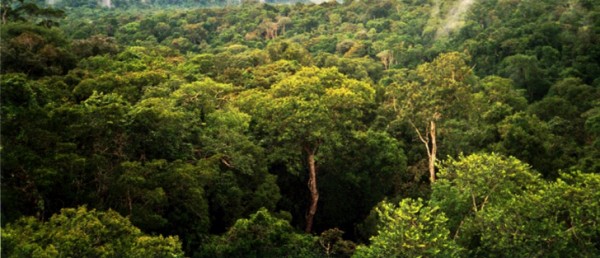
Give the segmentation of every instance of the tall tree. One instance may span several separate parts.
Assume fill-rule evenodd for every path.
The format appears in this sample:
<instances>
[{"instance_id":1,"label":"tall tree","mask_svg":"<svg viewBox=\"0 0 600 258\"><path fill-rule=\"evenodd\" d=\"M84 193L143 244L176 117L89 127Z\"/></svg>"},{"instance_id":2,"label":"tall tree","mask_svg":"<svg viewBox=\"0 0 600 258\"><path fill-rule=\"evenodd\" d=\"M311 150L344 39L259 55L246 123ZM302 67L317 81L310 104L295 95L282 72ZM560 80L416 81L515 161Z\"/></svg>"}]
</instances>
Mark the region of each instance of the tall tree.
<instances>
[{"instance_id":1,"label":"tall tree","mask_svg":"<svg viewBox=\"0 0 600 258\"><path fill-rule=\"evenodd\" d=\"M408 74L409 78L388 88L388 104L393 110L399 120L407 121L414 130L427 151L429 173L431 182L435 182L435 166L438 149L437 139L438 129L438 123L442 118L449 117L454 118L470 105L472 96L470 87L474 79L471 67L467 66L465 58L456 52L442 54L431 62L420 65L413 71Z\"/></svg>"},{"instance_id":2,"label":"tall tree","mask_svg":"<svg viewBox=\"0 0 600 258\"><path fill-rule=\"evenodd\" d=\"M317 185L318 161L322 156L332 155L331 147L335 145L343 145L344 140L352 131L362 128L361 120L364 116L367 107L374 102L375 90L367 83L351 79L341 74L334 68L321 69L314 67L308 67L272 86L270 90L256 94L249 94L244 97L246 101L254 100L253 113L259 119L258 124L267 136L267 141L271 142L270 146L278 146L278 150L274 150L275 159L284 160L292 167L296 164L293 160L303 155L308 169L308 186L310 193L310 203L306 217L306 232L311 232L318 204L319 194ZM247 93L257 93L255 90ZM296 166L295 171L301 166Z\"/></svg>"}]
</instances>

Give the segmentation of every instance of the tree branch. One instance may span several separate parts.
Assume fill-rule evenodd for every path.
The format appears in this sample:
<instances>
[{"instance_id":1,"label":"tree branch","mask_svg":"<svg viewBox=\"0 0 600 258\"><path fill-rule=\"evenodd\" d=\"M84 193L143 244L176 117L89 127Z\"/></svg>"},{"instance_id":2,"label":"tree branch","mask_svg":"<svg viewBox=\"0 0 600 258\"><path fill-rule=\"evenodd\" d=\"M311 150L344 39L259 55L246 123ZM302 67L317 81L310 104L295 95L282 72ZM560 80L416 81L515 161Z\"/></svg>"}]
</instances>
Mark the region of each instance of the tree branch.
<instances>
[{"instance_id":1,"label":"tree branch","mask_svg":"<svg viewBox=\"0 0 600 258\"><path fill-rule=\"evenodd\" d=\"M416 132L419 138L424 144L426 148L428 156L429 157L431 157L431 152L429 146L429 137L427 137L427 139L424 138L418 129L410 119L408 121L413 128Z\"/></svg>"}]
</instances>

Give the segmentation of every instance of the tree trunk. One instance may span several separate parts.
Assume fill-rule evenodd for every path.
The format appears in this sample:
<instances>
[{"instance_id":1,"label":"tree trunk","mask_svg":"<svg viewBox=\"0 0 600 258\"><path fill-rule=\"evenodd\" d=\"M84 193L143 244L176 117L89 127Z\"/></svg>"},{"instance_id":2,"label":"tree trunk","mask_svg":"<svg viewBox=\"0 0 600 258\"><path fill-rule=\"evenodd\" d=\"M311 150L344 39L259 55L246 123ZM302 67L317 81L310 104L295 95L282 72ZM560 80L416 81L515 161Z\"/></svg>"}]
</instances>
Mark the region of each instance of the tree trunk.
<instances>
[{"instance_id":1,"label":"tree trunk","mask_svg":"<svg viewBox=\"0 0 600 258\"><path fill-rule=\"evenodd\" d=\"M432 120L430 123L430 133L429 131L431 142L431 148L429 158L429 165L430 181L431 183L435 182L435 165L437 148L436 139L436 126L435 121Z\"/></svg>"},{"instance_id":2,"label":"tree trunk","mask_svg":"<svg viewBox=\"0 0 600 258\"><path fill-rule=\"evenodd\" d=\"M310 233L312 230L314 215L316 214L319 195L317 187L317 180L316 176L317 174L315 162L315 149L311 150L307 148L306 150L308 155L307 159L309 167L309 174L308 187L311 195L310 204L306 218L306 227L305 229L306 233Z\"/></svg>"},{"instance_id":3,"label":"tree trunk","mask_svg":"<svg viewBox=\"0 0 600 258\"><path fill-rule=\"evenodd\" d=\"M6 24L7 20L8 6L3 4L2 7L3 10L2 15L2 24Z\"/></svg>"}]
</instances>

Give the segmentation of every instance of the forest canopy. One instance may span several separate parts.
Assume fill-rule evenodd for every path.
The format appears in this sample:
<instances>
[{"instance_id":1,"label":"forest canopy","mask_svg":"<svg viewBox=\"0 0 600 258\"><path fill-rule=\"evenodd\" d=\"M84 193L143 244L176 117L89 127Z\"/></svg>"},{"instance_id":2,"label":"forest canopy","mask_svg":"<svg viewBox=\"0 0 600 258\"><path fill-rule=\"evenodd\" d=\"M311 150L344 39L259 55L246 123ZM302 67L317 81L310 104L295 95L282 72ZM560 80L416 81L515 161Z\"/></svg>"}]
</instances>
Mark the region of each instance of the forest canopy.
<instances>
[{"instance_id":1,"label":"forest canopy","mask_svg":"<svg viewBox=\"0 0 600 258\"><path fill-rule=\"evenodd\" d=\"M600 13L600 2L593 0L348 0L342 1L166 0L64 0L54 1L2 0L0 36L1 195L2 257L492 257L510 255L516 257L600 257Z\"/></svg>"}]
</instances>

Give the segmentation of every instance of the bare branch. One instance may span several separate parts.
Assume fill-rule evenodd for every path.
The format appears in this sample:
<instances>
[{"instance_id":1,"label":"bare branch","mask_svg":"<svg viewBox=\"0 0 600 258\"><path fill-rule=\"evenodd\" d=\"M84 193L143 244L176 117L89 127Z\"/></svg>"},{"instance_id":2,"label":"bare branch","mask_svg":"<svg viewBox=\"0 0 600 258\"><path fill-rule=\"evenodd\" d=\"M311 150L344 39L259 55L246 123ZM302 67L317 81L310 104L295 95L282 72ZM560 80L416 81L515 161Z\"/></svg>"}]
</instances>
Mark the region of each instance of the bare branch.
<instances>
[{"instance_id":1,"label":"bare branch","mask_svg":"<svg viewBox=\"0 0 600 258\"><path fill-rule=\"evenodd\" d=\"M473 192L471 194L473 205L474 207L473 208L475 213L479 212L478 211L478 209L475 196Z\"/></svg>"},{"instance_id":2,"label":"bare branch","mask_svg":"<svg viewBox=\"0 0 600 258\"><path fill-rule=\"evenodd\" d=\"M424 138L418 129L410 119L408 121L413 128L416 132L418 135L419 139L423 142L425 146L427 151L428 157L431 157L431 152L429 146L429 137L427 137L427 139Z\"/></svg>"},{"instance_id":3,"label":"bare branch","mask_svg":"<svg viewBox=\"0 0 600 258\"><path fill-rule=\"evenodd\" d=\"M228 162L225 158L222 158L220 159L223 164L227 167L231 169L232 169L236 168Z\"/></svg>"}]
</instances>

